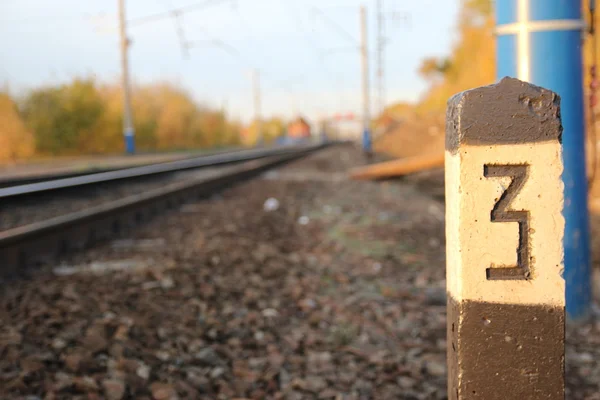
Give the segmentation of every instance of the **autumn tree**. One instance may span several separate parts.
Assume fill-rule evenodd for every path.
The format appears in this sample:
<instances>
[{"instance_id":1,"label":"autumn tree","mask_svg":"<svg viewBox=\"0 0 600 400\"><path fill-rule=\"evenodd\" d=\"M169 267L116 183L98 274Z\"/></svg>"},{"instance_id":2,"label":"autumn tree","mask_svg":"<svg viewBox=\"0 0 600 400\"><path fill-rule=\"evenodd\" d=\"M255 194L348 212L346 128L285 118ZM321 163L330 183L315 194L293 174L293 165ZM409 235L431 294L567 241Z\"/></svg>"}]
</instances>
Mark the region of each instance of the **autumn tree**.
<instances>
[{"instance_id":1,"label":"autumn tree","mask_svg":"<svg viewBox=\"0 0 600 400\"><path fill-rule=\"evenodd\" d=\"M4 162L8 161L13 162L18 159L29 157L33 154L34 148L34 144L33 137L27 129L20 116L16 104L7 93L0 93L0 161Z\"/></svg>"},{"instance_id":2,"label":"autumn tree","mask_svg":"<svg viewBox=\"0 0 600 400\"><path fill-rule=\"evenodd\" d=\"M76 80L70 84L53 87L43 88L32 91L25 99L23 103L23 116L28 127L33 133L35 139L36 151L43 153L55 154L64 153L75 153L86 147L86 142L93 139L97 125L104 111L104 105L96 86L92 80Z\"/></svg>"},{"instance_id":3,"label":"autumn tree","mask_svg":"<svg viewBox=\"0 0 600 400\"><path fill-rule=\"evenodd\" d=\"M36 152L44 154L97 154L116 153L124 151L123 128L123 100L121 88L117 85L99 85L90 79L76 79L72 83L35 89L27 94L21 103L22 115L27 127L34 134ZM133 88L132 105L136 145L139 151L194 149L240 145L240 123L229 121L225 113L196 103L188 92L181 87L168 83L158 83L150 85L137 85Z\"/></svg>"},{"instance_id":4,"label":"autumn tree","mask_svg":"<svg viewBox=\"0 0 600 400\"><path fill-rule=\"evenodd\" d=\"M458 92L471 88L489 84L495 80L496 66L494 29L495 23L493 12L493 5L491 0L461 0L458 25L459 37L449 56L441 58L425 58L418 71L430 84L429 89L417 107L418 112L443 112L449 97Z\"/></svg>"},{"instance_id":5,"label":"autumn tree","mask_svg":"<svg viewBox=\"0 0 600 400\"><path fill-rule=\"evenodd\" d=\"M448 99L456 93L471 88L492 83L495 79L495 43L493 32L495 25L491 0L461 0L458 25L459 35L449 54L443 57L428 57L423 60L417 72L428 82L428 88L424 95L414 107L408 107L404 104L396 104L387 108L377 121L386 134L378 138L375 148L402 157L423 153L444 151L444 116Z\"/></svg>"},{"instance_id":6,"label":"autumn tree","mask_svg":"<svg viewBox=\"0 0 600 400\"><path fill-rule=\"evenodd\" d=\"M282 119L274 116L273 118L262 121L261 128L264 140L266 144L273 143L278 138L284 135L286 131L286 122ZM243 140L244 144L249 145L255 145L258 140L258 124L253 120L246 128Z\"/></svg>"},{"instance_id":7,"label":"autumn tree","mask_svg":"<svg viewBox=\"0 0 600 400\"><path fill-rule=\"evenodd\" d=\"M428 57L423 60L418 70L420 76L426 80L429 86L425 94L416 105L414 121L406 125L405 133L396 132L394 138L390 139L390 143L405 143L420 132L429 131L433 129L443 133L444 115L448 98L457 93L472 88L493 83L496 79L496 40L493 33L495 25L494 0L461 0L458 23L458 39L447 56L441 57ZM600 40L588 34L583 36L582 44L584 73L585 111L590 141L593 137L594 125L600 125L600 117L591 118L598 113L597 105L592 115L590 108L591 67L600 62ZM588 1L582 3L582 15L589 27L591 22ZM388 144L381 142L381 148L389 148ZM588 151L597 146L588 145ZM421 134L431 141L426 133ZM389 114L392 106L385 110ZM600 71L596 80L600 80ZM422 127L415 126L420 122Z\"/></svg>"}]
</instances>

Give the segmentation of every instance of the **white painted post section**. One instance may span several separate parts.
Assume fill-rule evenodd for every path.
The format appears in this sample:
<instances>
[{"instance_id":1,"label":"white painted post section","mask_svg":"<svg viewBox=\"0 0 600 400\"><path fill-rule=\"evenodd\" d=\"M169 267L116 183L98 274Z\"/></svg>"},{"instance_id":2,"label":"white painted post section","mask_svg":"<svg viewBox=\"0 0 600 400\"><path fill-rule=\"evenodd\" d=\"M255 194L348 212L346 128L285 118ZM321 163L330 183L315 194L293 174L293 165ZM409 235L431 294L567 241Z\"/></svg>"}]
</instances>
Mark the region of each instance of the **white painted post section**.
<instances>
[{"instance_id":1,"label":"white painted post section","mask_svg":"<svg viewBox=\"0 0 600 400\"><path fill-rule=\"evenodd\" d=\"M451 98L448 104L445 161L448 313L448 399L523 400L548 399L564 399L564 323L563 234L564 228L561 141L560 98L551 91L511 78L505 78L497 84L463 92Z\"/></svg>"}]
</instances>

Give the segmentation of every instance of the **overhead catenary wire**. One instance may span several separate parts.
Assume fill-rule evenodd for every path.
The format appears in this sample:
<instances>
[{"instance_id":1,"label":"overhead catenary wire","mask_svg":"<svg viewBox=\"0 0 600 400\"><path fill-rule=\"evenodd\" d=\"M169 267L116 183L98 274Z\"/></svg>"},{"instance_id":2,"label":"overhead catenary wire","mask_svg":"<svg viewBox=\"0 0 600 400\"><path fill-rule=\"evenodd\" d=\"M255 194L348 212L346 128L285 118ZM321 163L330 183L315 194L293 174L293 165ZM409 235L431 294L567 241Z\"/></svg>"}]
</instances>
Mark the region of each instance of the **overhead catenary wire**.
<instances>
[{"instance_id":1,"label":"overhead catenary wire","mask_svg":"<svg viewBox=\"0 0 600 400\"><path fill-rule=\"evenodd\" d=\"M127 23L131 26L136 26L155 21L168 18L174 15L180 15L200 10L205 9L212 6L231 1L232 0L206 0L201 2L188 5L176 8L163 12L156 13L145 16L130 19Z\"/></svg>"},{"instance_id":2,"label":"overhead catenary wire","mask_svg":"<svg viewBox=\"0 0 600 400\"><path fill-rule=\"evenodd\" d=\"M173 16L173 20L175 28L182 52L183 59L189 59L188 41L186 38L185 30L183 29L182 20L182 15L175 13Z\"/></svg>"},{"instance_id":3,"label":"overhead catenary wire","mask_svg":"<svg viewBox=\"0 0 600 400\"><path fill-rule=\"evenodd\" d=\"M37 24L42 23L59 23L67 21L88 20L92 20L100 18L104 18L109 17L114 18L114 15L110 15L104 12L99 12L97 13L88 13L77 15L67 15L59 16L61 15L47 16L39 16L22 18L18 19L0 20L0 25L12 24L35 23Z\"/></svg>"},{"instance_id":4,"label":"overhead catenary wire","mask_svg":"<svg viewBox=\"0 0 600 400\"><path fill-rule=\"evenodd\" d=\"M189 59L189 55L188 42L186 38L185 30L183 28L182 20L183 16L175 10L172 15L174 27L175 29L182 53L182 57L185 59ZM174 9L172 2L170 0L166 0L167 7L172 10Z\"/></svg>"},{"instance_id":5,"label":"overhead catenary wire","mask_svg":"<svg viewBox=\"0 0 600 400\"><path fill-rule=\"evenodd\" d=\"M253 68L253 75L256 71L260 71L260 78L264 80L264 78L271 83L273 87L280 89L288 93L292 98L292 104L295 104L294 98L295 94L290 86L294 83L298 81L298 77L294 77L278 80L271 79L270 74L267 74L264 67L256 66L255 63L251 63L247 59L247 63L255 65ZM237 0L232 0L232 4L235 12L241 25L247 33L250 33L249 37L256 36L252 34L253 30L247 22L237 6ZM253 50L253 53L258 53L260 59L268 59L268 57L264 57L264 49L259 46L259 51ZM303 75L299 78L304 78L304 73Z\"/></svg>"},{"instance_id":6,"label":"overhead catenary wire","mask_svg":"<svg viewBox=\"0 0 600 400\"><path fill-rule=\"evenodd\" d=\"M232 7L234 11L237 16L238 21L243 28L246 33L246 38L254 38L254 31L247 22L240 11L236 0L232 0ZM264 52L263 54L264 49L262 47L258 47L258 51L256 51L256 45L252 52L259 53L259 58L264 59L268 59L268 57L264 57Z\"/></svg>"},{"instance_id":7,"label":"overhead catenary wire","mask_svg":"<svg viewBox=\"0 0 600 400\"><path fill-rule=\"evenodd\" d=\"M221 40L217 38L210 37L205 40L194 40L186 42L187 49L191 48L198 47L202 45L207 45L217 47L223 50L232 56L237 58L244 59L236 48Z\"/></svg>"},{"instance_id":8,"label":"overhead catenary wire","mask_svg":"<svg viewBox=\"0 0 600 400\"><path fill-rule=\"evenodd\" d=\"M304 32L304 35L302 36L309 45L314 51L318 61L320 61L323 69L329 76L329 77L334 76L324 63L322 57L322 50L307 32L305 27L299 16L295 13L289 8L289 4L286 0L282 0L282 3L285 7L286 11L290 17L296 21L296 24L300 30Z\"/></svg>"},{"instance_id":9,"label":"overhead catenary wire","mask_svg":"<svg viewBox=\"0 0 600 400\"><path fill-rule=\"evenodd\" d=\"M339 75L340 74L335 74L329 69L324 61L323 54L323 50L310 35L298 14L291 10L290 5L286 0L281 0L281 2L291 19L295 20L298 30L304 33L302 36L315 53L316 58L320 64L322 70L326 75L330 83L337 83L338 90L345 85ZM340 103L339 106L342 108L345 100L341 95L338 99Z\"/></svg>"},{"instance_id":10,"label":"overhead catenary wire","mask_svg":"<svg viewBox=\"0 0 600 400\"><path fill-rule=\"evenodd\" d=\"M211 45L220 48L233 57L238 59L244 66L252 71L252 76L254 96L254 102L257 103L257 99L260 99L260 95L258 92L261 86L258 84L259 80L266 78L273 83L273 86L286 91L290 96L294 96L294 94L288 83L290 79L287 79L279 81L273 79L261 68L255 63L247 57L233 45L221 39L214 36L202 27L196 26L195 28L201 31L207 38L207 40L202 40L188 41L188 45L190 48L205 44ZM260 114L260 105L255 107ZM258 100L258 104L260 104L261 100Z\"/></svg>"},{"instance_id":11,"label":"overhead catenary wire","mask_svg":"<svg viewBox=\"0 0 600 400\"><path fill-rule=\"evenodd\" d=\"M348 32L340 25L327 16L322 10L318 8L313 6L311 10L321 16L321 18L327 22L330 26L338 32L338 34L344 37L349 41L359 47L359 42L353 35Z\"/></svg>"},{"instance_id":12,"label":"overhead catenary wire","mask_svg":"<svg viewBox=\"0 0 600 400\"><path fill-rule=\"evenodd\" d=\"M206 45L218 47L233 57L237 58L243 65L248 66L253 70L258 69L261 73L261 78L265 87L277 88L294 96L294 90L293 86L302 80L306 79L306 74L299 75L295 74L290 77L284 77L274 76L272 72L266 71L260 63L247 56L247 51L241 52L239 48L226 41L212 35L205 30L196 26L193 28L200 29L204 34L207 40L191 40L189 26L190 22L186 19L187 25L184 21L184 15L217 6L221 4L234 3L236 0L202 0L191 4L175 7L170 7L166 10L146 15L129 17L125 22L130 30L147 24L172 19L181 48L182 53L185 58L189 57L191 48ZM107 13L89 14L60 18L65 19L91 19L101 17L106 17ZM241 25L248 29L249 24L240 10L235 9ZM339 77L327 70L329 82L339 81ZM266 51L262 48L257 48L258 51ZM266 60L266 57L261 57L260 60ZM326 70L324 63L322 70ZM311 43L310 38L306 40Z\"/></svg>"}]
</instances>

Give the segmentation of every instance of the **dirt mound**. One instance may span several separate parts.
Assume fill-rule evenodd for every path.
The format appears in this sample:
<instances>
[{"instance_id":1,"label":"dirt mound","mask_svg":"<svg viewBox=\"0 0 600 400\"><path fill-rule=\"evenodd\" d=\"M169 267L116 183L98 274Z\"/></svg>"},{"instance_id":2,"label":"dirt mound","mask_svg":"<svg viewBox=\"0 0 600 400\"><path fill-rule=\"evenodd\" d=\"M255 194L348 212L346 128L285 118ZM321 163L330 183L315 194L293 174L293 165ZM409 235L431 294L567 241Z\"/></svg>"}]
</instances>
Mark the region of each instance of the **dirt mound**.
<instances>
[{"instance_id":1,"label":"dirt mound","mask_svg":"<svg viewBox=\"0 0 600 400\"><path fill-rule=\"evenodd\" d=\"M445 116L440 115L419 116L415 115L392 123L374 140L374 150L378 152L382 152L398 158L408 157L422 154L437 153L442 153L444 150L444 140Z\"/></svg>"}]
</instances>

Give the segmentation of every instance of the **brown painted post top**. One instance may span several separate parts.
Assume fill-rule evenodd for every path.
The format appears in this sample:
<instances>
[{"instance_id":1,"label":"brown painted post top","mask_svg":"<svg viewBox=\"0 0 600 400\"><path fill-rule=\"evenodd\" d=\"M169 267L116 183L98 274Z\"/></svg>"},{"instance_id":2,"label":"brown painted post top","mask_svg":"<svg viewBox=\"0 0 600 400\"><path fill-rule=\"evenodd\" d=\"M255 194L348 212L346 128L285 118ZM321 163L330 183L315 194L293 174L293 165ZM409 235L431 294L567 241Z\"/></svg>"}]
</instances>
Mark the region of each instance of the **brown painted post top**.
<instances>
[{"instance_id":1,"label":"brown painted post top","mask_svg":"<svg viewBox=\"0 0 600 400\"><path fill-rule=\"evenodd\" d=\"M562 128L560 121L560 98L556 93L538 86L515 79L506 77L498 83L458 93L448 101L447 115L446 150L454 153L461 144L486 146L491 145L525 143L561 140Z\"/></svg>"},{"instance_id":2,"label":"brown painted post top","mask_svg":"<svg viewBox=\"0 0 600 400\"><path fill-rule=\"evenodd\" d=\"M466 91L453 96L448 103L446 130L445 174L446 196L446 271L448 302L448 399L453 400L564 400L564 322L563 235L564 231L561 126L559 96L551 91L513 78L504 78L499 83Z\"/></svg>"}]
</instances>

